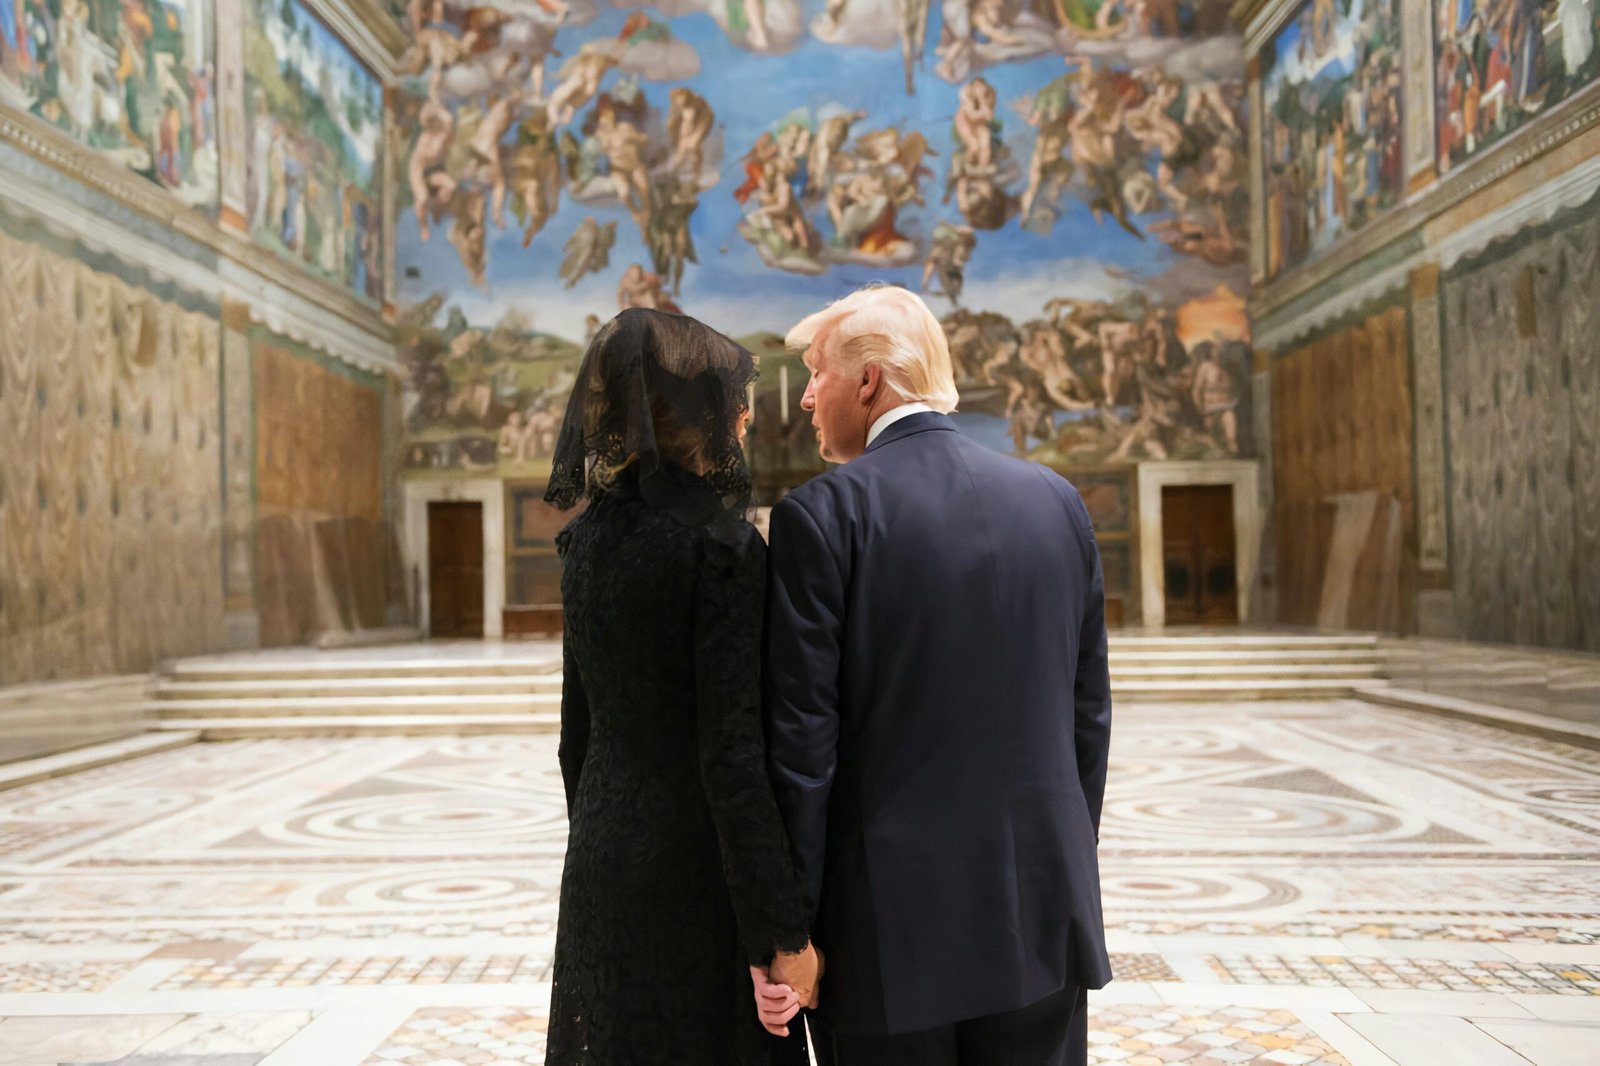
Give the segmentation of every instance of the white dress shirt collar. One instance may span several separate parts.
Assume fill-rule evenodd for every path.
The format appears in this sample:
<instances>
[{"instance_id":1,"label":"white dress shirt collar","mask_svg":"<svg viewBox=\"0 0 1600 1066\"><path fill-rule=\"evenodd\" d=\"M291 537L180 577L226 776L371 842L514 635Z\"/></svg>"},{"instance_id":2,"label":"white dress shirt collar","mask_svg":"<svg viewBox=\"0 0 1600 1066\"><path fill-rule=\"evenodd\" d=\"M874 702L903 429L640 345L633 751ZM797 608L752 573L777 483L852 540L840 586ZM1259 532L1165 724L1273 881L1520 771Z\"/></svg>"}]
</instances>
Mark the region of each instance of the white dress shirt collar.
<instances>
[{"instance_id":1,"label":"white dress shirt collar","mask_svg":"<svg viewBox=\"0 0 1600 1066\"><path fill-rule=\"evenodd\" d=\"M889 426L902 419L918 413L931 412L935 409L923 402L910 402L890 410L879 416L870 427L865 446L870 447L875 439Z\"/></svg>"}]
</instances>

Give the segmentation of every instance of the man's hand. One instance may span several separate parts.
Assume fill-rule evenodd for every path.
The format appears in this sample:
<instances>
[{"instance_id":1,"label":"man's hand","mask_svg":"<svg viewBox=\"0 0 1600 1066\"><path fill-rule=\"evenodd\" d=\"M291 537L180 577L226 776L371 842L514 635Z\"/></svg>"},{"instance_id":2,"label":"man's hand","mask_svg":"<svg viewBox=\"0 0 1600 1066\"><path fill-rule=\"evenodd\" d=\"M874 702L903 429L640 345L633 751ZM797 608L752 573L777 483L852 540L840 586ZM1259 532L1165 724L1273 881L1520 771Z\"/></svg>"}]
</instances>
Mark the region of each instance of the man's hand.
<instances>
[{"instance_id":1,"label":"man's hand","mask_svg":"<svg viewBox=\"0 0 1600 1066\"><path fill-rule=\"evenodd\" d=\"M750 970L754 986L758 1016L764 1028L775 1036L784 1037L789 1035L788 1023L799 1011L801 1004L799 995L790 986L772 983L768 968L752 966Z\"/></svg>"},{"instance_id":2,"label":"man's hand","mask_svg":"<svg viewBox=\"0 0 1600 1066\"><path fill-rule=\"evenodd\" d=\"M813 944L808 942L804 950L797 953L778 953L770 969L771 981L789 986L799 998L800 1004L809 1009L817 1008L819 998L818 993L823 967L823 957Z\"/></svg>"}]
</instances>

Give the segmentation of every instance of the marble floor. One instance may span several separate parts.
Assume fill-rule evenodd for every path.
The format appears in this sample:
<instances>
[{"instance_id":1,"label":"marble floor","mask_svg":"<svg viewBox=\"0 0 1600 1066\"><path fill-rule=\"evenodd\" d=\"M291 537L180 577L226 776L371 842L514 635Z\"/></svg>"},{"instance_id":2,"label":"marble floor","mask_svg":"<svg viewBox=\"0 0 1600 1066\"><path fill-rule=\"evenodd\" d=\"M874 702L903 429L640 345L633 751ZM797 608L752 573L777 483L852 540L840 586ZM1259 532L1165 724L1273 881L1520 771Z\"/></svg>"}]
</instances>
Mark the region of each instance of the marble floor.
<instances>
[{"instance_id":1,"label":"marble floor","mask_svg":"<svg viewBox=\"0 0 1600 1066\"><path fill-rule=\"evenodd\" d=\"M566 822L553 736L262 740L194 745L0 793L0 1065L116 1063L127 1066L311 1066L539 1063ZM1529 1064L1600 1063L1600 754L1419 712L1332 701L1238 705L1131 704L1119 710L1102 842L1103 880L1117 982L1092 996L1091 1062L1145 1066L1170 1063Z\"/></svg>"}]
</instances>

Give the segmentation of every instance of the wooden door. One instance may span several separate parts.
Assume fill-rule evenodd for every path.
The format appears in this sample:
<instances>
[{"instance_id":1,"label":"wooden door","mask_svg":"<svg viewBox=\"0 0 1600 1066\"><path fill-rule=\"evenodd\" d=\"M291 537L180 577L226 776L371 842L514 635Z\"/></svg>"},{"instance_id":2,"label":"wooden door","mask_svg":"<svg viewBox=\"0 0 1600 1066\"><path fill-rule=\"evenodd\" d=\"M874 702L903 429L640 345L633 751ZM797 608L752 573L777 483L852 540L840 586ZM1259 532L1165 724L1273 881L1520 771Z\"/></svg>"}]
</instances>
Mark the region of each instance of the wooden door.
<instances>
[{"instance_id":1,"label":"wooden door","mask_svg":"<svg viewBox=\"0 0 1600 1066\"><path fill-rule=\"evenodd\" d=\"M429 631L433 637L482 637L484 630L484 555L482 503L453 501L428 503L429 607Z\"/></svg>"},{"instance_id":2,"label":"wooden door","mask_svg":"<svg viewBox=\"0 0 1600 1066\"><path fill-rule=\"evenodd\" d=\"M1162 489L1162 523L1166 618L1168 625L1221 625L1238 623L1237 589L1232 486L1167 486Z\"/></svg>"}]
</instances>

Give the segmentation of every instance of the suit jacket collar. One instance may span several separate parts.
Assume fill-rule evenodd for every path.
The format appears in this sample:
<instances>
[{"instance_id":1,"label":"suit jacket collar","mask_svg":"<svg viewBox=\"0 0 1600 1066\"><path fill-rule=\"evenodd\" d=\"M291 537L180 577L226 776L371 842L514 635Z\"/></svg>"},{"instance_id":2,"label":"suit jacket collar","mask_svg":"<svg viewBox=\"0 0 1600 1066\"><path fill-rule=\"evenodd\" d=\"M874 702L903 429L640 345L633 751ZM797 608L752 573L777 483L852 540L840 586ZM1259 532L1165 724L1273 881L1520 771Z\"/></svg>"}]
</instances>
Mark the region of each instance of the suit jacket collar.
<instances>
[{"instance_id":1,"label":"suit jacket collar","mask_svg":"<svg viewBox=\"0 0 1600 1066\"><path fill-rule=\"evenodd\" d=\"M956 431L957 427L947 415L934 411L917 413L901 419L887 426L865 450L864 454L874 451L893 441L930 431Z\"/></svg>"}]
</instances>

